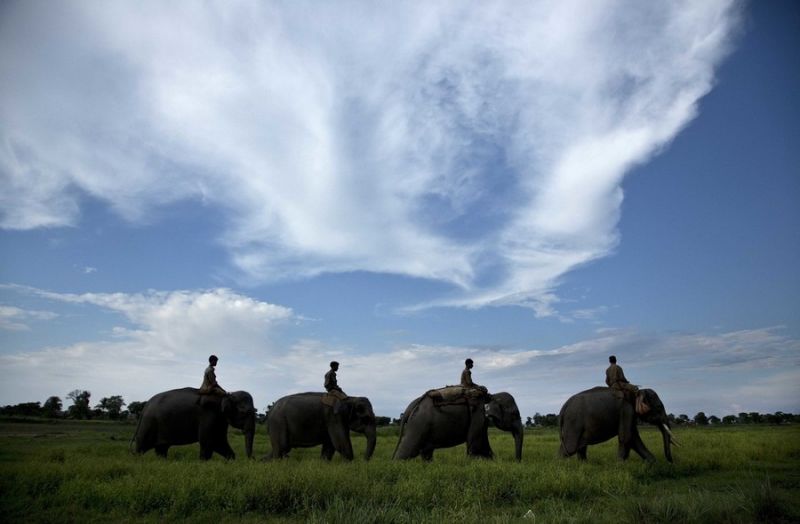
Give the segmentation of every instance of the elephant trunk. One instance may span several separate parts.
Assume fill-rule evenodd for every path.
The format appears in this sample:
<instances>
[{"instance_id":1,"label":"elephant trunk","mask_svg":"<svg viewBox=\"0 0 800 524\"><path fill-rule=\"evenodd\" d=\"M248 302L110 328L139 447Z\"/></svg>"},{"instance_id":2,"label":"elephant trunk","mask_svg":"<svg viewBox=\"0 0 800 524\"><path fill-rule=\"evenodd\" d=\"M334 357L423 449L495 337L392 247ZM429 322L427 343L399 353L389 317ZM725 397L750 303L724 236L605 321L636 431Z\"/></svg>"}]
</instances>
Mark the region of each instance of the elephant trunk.
<instances>
[{"instance_id":1,"label":"elephant trunk","mask_svg":"<svg viewBox=\"0 0 800 524\"><path fill-rule=\"evenodd\" d=\"M659 427L662 434L662 436L664 451L665 456L668 462L672 462L671 447L672 435L666 423L662 423Z\"/></svg>"},{"instance_id":2,"label":"elephant trunk","mask_svg":"<svg viewBox=\"0 0 800 524\"><path fill-rule=\"evenodd\" d=\"M522 425L521 420L514 425L511 432L514 438L515 444L515 457L518 462L520 462L522 458L522 452L524 433L524 429Z\"/></svg>"},{"instance_id":3,"label":"elephant trunk","mask_svg":"<svg viewBox=\"0 0 800 524\"><path fill-rule=\"evenodd\" d=\"M245 448L247 458L252 458L253 452L253 446L255 431L256 424L256 420L255 413L253 413L252 417L245 423L243 431L245 439Z\"/></svg>"},{"instance_id":4,"label":"elephant trunk","mask_svg":"<svg viewBox=\"0 0 800 524\"><path fill-rule=\"evenodd\" d=\"M371 424L365 427L364 434L367 440L367 444L365 454L365 460L369 461L374 452L376 445L376 428L375 424Z\"/></svg>"}]
</instances>

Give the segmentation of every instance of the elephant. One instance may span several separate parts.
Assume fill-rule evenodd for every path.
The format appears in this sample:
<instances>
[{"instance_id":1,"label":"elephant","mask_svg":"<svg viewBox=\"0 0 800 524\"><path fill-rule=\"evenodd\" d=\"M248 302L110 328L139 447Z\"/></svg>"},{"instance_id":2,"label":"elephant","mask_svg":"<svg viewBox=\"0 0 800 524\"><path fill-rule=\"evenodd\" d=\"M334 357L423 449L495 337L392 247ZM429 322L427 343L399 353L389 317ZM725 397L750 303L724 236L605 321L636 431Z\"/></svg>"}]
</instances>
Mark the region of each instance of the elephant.
<instances>
[{"instance_id":1,"label":"elephant","mask_svg":"<svg viewBox=\"0 0 800 524\"><path fill-rule=\"evenodd\" d=\"M367 397L349 397L335 401L333 406L321 402L325 394L320 392L307 392L281 397L270 409L266 423L272 446L271 454L265 458L285 458L292 449L298 447L310 447L322 445L321 457L326 460L331 460L335 451L347 460L353 460L353 450L350 438L350 430L364 434L368 440L364 457L366 461L372 457L376 444L376 421L372 406Z\"/></svg>"},{"instance_id":2,"label":"elephant","mask_svg":"<svg viewBox=\"0 0 800 524\"><path fill-rule=\"evenodd\" d=\"M515 441L515 459L521 462L524 433L519 410L512 395L505 392L491 394L486 394L474 407L467 404L448 404L437 406L431 397L426 394L411 402L401 417L400 436L392 458L401 460L414 458L420 454L425 461L432 461L434 449L450 447L466 443L468 455L492 459L494 455L488 440L488 419L500 429L511 433Z\"/></svg>"},{"instance_id":3,"label":"elephant","mask_svg":"<svg viewBox=\"0 0 800 524\"><path fill-rule=\"evenodd\" d=\"M224 397L209 395L200 395L197 388L189 387L158 393L147 402L141 414L134 437L136 453L144 453L154 448L157 455L165 457L170 446L200 442L200 457L207 461L215 451L227 459L234 459L235 455L229 444L227 436L229 424L235 428L244 430L246 457L252 458L253 445L256 423L256 412L251 394L244 391L233 392Z\"/></svg>"},{"instance_id":4,"label":"elephant","mask_svg":"<svg viewBox=\"0 0 800 524\"><path fill-rule=\"evenodd\" d=\"M652 462L656 459L645 446L640 437L637 426L638 420L656 425L662 433L664 452L667 461L672 462L671 444L678 445L670 430L670 426L664 405L653 389L640 389L637 396L638 413L633 404L622 399L616 391L607 387L596 387L571 396L564 404L559 414L560 438L559 456L568 457L577 453L580 460L586 460L587 446L604 442L615 436L618 436L618 459L627 460L631 449L648 462Z\"/></svg>"}]
</instances>

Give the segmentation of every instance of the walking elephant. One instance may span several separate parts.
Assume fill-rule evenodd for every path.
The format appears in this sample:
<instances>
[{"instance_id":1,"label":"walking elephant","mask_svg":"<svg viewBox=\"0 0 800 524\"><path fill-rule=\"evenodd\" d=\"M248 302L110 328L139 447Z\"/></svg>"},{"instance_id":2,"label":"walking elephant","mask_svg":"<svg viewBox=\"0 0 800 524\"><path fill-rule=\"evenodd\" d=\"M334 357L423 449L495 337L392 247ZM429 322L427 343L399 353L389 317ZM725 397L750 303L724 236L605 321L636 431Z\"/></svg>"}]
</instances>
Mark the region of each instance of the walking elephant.
<instances>
[{"instance_id":1,"label":"walking elephant","mask_svg":"<svg viewBox=\"0 0 800 524\"><path fill-rule=\"evenodd\" d=\"M229 425L244 432L246 456L251 459L255 431L256 411L251 395L244 391L233 392L224 397L209 395L199 395L198 389L189 387L167 391L157 394L148 401L141 415L134 438L136 453L144 453L154 448L157 455L165 457L170 446L200 442L200 458L208 460L215 451L227 459L234 459L235 455L229 444L227 436Z\"/></svg>"},{"instance_id":2,"label":"walking elephant","mask_svg":"<svg viewBox=\"0 0 800 524\"><path fill-rule=\"evenodd\" d=\"M321 457L329 461L335 452L339 452L341 456L347 460L353 460L353 452L350 436L350 430L365 434L367 441L365 459L369 460L374 452L376 441L376 420L370 401L365 397L348 397L338 401L332 406L322 402L324 393L310 392L285 396L278 400L269 411L267 425L272 447L270 458L285 458L292 448L322 445Z\"/></svg>"},{"instance_id":3,"label":"walking elephant","mask_svg":"<svg viewBox=\"0 0 800 524\"><path fill-rule=\"evenodd\" d=\"M637 426L638 419L657 426L661 430L665 457L672 463L671 444L677 444L672 435L664 406L657 394L651 389L640 389L637 398L637 409L633 404L622 399L616 391L607 387L597 387L572 395L561 408L559 419L560 429L560 455L565 458L577 453L580 459L586 460L587 446L604 442L615 436L619 437L618 458L625 461L632 449L649 463L656 459L645 446L640 437Z\"/></svg>"},{"instance_id":4,"label":"walking elephant","mask_svg":"<svg viewBox=\"0 0 800 524\"><path fill-rule=\"evenodd\" d=\"M412 401L402 415L399 439L392 459L410 459L420 455L425 460L432 460L434 449L450 447L466 443L467 455L488 458L493 458L494 454L488 440L488 419L500 429L511 433L515 441L515 457L518 462L522 459L523 429L519 410L512 395L508 393L502 392L491 395L487 394L475 404L452 404L436 405L433 398L426 394Z\"/></svg>"}]
</instances>

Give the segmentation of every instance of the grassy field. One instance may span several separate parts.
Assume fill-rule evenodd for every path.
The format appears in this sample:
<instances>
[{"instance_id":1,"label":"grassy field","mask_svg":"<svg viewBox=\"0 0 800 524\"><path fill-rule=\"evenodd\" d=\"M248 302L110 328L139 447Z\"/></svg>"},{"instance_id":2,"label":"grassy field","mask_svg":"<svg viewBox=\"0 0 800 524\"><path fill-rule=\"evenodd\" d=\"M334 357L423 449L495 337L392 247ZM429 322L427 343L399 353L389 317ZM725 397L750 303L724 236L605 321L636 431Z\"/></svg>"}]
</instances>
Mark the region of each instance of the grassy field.
<instances>
[{"instance_id":1,"label":"grassy field","mask_svg":"<svg viewBox=\"0 0 800 524\"><path fill-rule=\"evenodd\" d=\"M557 459L558 435L554 429L527 432L522 463L513 462L513 442L506 434L492 432L491 440L497 456L496 461L468 460L462 447L437 451L433 463L389 461L396 439L392 427L381 432L373 461L366 463L360 458L348 464L337 457L329 464L318 459L319 449L293 450L291 458L281 462L197 460L198 446L173 447L166 462L150 455L131 456L128 446L134 427L112 422L59 421L44 423L0 421L0 514L5 522L380 522L800 522L800 427L762 426L678 429L674 432L683 446L675 450L676 464L667 464L660 452L660 434L646 428L642 437L660 461L648 466L635 456L623 464L615 459L615 441L590 448L588 463ZM260 427L255 449L258 457L266 453L270 443ZM233 431L229 438L239 457L243 456L243 437ZM354 446L361 452L365 439L354 437Z\"/></svg>"}]
</instances>

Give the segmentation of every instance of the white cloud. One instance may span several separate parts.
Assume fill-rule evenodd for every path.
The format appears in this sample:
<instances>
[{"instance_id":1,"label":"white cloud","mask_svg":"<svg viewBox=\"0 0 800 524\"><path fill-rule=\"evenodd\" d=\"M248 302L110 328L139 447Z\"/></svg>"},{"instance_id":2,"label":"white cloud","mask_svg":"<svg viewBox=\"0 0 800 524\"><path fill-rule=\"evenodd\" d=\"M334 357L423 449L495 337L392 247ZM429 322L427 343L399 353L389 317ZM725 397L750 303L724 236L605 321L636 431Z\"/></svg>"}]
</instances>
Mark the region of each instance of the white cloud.
<instances>
[{"instance_id":1,"label":"white cloud","mask_svg":"<svg viewBox=\"0 0 800 524\"><path fill-rule=\"evenodd\" d=\"M81 307L96 307L121 314L129 325L120 325L103 339L27 351L5 352L0 359L6 377L0 389L0 403L11 403L34 400L80 388L89 389L96 397L121 394L128 400L142 400L169 388L199 385L208 354L219 354L218 378L225 388L251 391L260 409L285 394L320 389L330 359L341 361L340 384L349 394L369 396L378 413L395 416L414 398L429 389L458 382L465 357L475 359L474 381L487 385L492 391L511 391L525 416L556 411L571 394L603 383L608 354L616 354L630 381L657 390L670 412L693 414L700 410L720 416L729 413L735 404L745 411L799 411L800 340L787 335L779 327L718 333L650 334L630 330L602 329L589 339L554 348L491 349L442 345L409 344L388 351L365 354L357 349L306 338L283 344L274 343L274 336L285 322L301 318L290 309L260 301L225 289L142 293L64 294L6 284L3 288ZM0 312L4 319L24 316L18 308L4 307Z\"/></svg>"},{"instance_id":2,"label":"white cloud","mask_svg":"<svg viewBox=\"0 0 800 524\"><path fill-rule=\"evenodd\" d=\"M200 352L204 354L225 348L239 352L259 352L270 327L294 317L290 308L255 300L224 288L202 291L153 291L137 294L113 293L93 293L75 294L55 293L21 287L47 299L78 304L90 304L121 313L134 325L133 329L119 327L115 330L118 336L137 340L154 355L161 357Z\"/></svg>"},{"instance_id":3,"label":"white cloud","mask_svg":"<svg viewBox=\"0 0 800 524\"><path fill-rule=\"evenodd\" d=\"M81 199L87 194L102 200L130 221L143 221L152 207L192 198L226 211L227 229L222 241L246 277L258 281L354 270L392 273L451 282L459 291L432 304L478 307L490 304L525 304L541 315L554 314L558 279L571 269L611 253L616 243L624 172L662 149L696 114L698 100L712 88L715 68L725 55L740 7L727 0L698 2L632 2L460 3L328 4L293 2L284 4L161 2L91 5L21 2L5 8L0 43L0 75L4 80L0 116L0 225L14 230L79 224Z\"/></svg>"},{"instance_id":4,"label":"white cloud","mask_svg":"<svg viewBox=\"0 0 800 524\"><path fill-rule=\"evenodd\" d=\"M257 363L278 350L272 338L276 328L296 318L291 309L250 298L227 289L196 291L149 292L137 294L113 293L93 293L75 294L55 293L28 287L6 285L2 287L51 301L93 306L121 314L125 322L119 322L103 340L10 353L0 356L0 361L9 375L2 387L3 396L34 398L42 395L63 394L79 386L102 395L123 394L127 400L143 400L160 391L177 387L199 386L209 354L219 354L222 366L218 376L223 385L241 382L253 388L261 379L254 373ZM81 316L76 316L74 322L79 324Z\"/></svg>"},{"instance_id":5,"label":"white cloud","mask_svg":"<svg viewBox=\"0 0 800 524\"><path fill-rule=\"evenodd\" d=\"M31 310L22 309L17 307L0 305L0 330L15 331L27 331L31 329L26 322L40 320L50 320L57 317L57 314L49 311Z\"/></svg>"}]
</instances>

